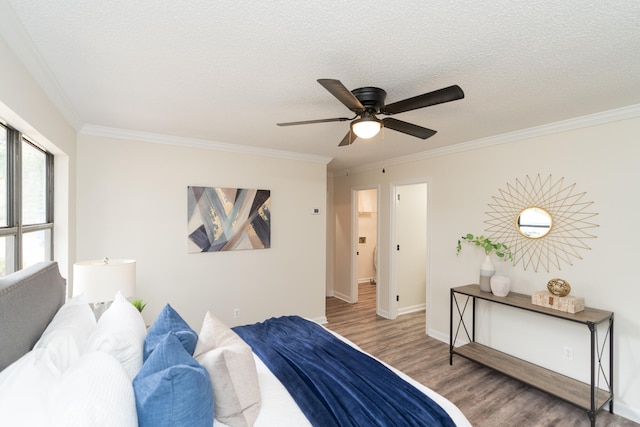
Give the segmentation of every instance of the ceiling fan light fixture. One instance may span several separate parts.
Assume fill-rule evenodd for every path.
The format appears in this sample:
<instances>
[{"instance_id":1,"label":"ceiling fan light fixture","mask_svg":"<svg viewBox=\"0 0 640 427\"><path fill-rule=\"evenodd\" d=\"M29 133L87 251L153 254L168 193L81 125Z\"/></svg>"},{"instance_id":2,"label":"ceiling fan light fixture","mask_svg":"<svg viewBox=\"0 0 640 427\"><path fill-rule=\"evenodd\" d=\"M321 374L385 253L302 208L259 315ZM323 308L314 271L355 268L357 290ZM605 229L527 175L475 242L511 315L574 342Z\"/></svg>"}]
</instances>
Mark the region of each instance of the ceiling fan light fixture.
<instances>
[{"instance_id":1,"label":"ceiling fan light fixture","mask_svg":"<svg viewBox=\"0 0 640 427\"><path fill-rule=\"evenodd\" d=\"M365 114L362 118L355 120L351 123L351 128L354 133L360 138L364 139L368 139L373 137L377 135L382 127L382 122L374 116Z\"/></svg>"}]
</instances>

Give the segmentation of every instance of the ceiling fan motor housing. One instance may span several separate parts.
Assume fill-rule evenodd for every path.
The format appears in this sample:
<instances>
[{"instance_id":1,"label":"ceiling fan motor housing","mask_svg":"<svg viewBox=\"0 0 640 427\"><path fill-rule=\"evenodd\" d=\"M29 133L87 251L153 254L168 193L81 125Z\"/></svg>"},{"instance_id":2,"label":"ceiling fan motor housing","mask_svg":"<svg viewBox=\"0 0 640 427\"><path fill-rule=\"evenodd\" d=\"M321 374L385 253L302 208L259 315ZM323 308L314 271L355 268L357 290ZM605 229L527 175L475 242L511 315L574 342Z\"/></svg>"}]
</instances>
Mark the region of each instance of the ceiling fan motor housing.
<instances>
[{"instance_id":1,"label":"ceiling fan motor housing","mask_svg":"<svg viewBox=\"0 0 640 427\"><path fill-rule=\"evenodd\" d=\"M380 88L374 87L365 87L361 88L358 88L351 91L353 95L357 98L364 107L366 111L378 114L385 104L386 95L387 95L386 91ZM356 112L358 110L353 110Z\"/></svg>"}]
</instances>

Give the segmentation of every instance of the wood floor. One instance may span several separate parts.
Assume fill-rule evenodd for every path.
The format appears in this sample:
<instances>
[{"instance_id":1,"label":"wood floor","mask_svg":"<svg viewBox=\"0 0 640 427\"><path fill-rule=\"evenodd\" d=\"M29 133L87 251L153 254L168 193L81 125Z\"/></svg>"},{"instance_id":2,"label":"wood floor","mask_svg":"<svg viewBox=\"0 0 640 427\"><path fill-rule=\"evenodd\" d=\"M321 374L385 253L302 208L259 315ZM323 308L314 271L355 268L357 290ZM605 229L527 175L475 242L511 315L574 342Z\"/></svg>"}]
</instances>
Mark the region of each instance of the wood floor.
<instances>
[{"instance_id":1,"label":"wood floor","mask_svg":"<svg viewBox=\"0 0 640 427\"><path fill-rule=\"evenodd\" d=\"M349 304L336 298L326 298L327 327L348 338L369 353L404 372L447 398L458 406L475 427L590 426L589 419L585 411L526 385L461 357L454 356L453 366L449 366L449 352L448 345L425 334L425 311L402 315L392 321L375 315L375 286L367 283L359 286L359 303ZM597 415L596 426L640 426L633 422L603 410Z\"/></svg>"}]
</instances>

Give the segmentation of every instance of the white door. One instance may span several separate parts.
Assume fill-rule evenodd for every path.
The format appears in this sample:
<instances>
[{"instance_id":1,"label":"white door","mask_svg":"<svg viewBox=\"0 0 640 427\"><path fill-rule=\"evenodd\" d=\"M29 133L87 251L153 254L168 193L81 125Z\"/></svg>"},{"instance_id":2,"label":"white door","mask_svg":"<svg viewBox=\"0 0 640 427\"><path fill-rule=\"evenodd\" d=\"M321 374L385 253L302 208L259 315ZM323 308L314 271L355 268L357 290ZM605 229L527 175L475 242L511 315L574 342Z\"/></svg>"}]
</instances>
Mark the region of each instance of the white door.
<instances>
[{"instance_id":1,"label":"white door","mask_svg":"<svg viewBox=\"0 0 640 427\"><path fill-rule=\"evenodd\" d=\"M402 314L423 309L425 308L426 300L427 233L427 183L400 185L396 189L396 249L397 314Z\"/></svg>"}]
</instances>

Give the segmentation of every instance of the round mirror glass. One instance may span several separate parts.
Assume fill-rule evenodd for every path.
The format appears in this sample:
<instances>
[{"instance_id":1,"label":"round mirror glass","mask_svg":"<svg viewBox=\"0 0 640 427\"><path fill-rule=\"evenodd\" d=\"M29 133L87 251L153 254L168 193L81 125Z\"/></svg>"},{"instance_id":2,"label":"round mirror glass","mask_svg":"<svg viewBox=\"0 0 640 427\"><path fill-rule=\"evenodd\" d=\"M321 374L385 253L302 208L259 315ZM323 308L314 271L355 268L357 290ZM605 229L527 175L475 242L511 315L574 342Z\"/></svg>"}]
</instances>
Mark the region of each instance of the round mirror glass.
<instances>
[{"instance_id":1,"label":"round mirror glass","mask_svg":"<svg viewBox=\"0 0 640 427\"><path fill-rule=\"evenodd\" d=\"M520 233L526 237L531 238L541 238L548 234L551 229L552 223L552 218L549 212L544 209L536 207L530 207L521 211L517 219L517 223L516 225Z\"/></svg>"}]
</instances>

